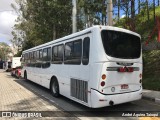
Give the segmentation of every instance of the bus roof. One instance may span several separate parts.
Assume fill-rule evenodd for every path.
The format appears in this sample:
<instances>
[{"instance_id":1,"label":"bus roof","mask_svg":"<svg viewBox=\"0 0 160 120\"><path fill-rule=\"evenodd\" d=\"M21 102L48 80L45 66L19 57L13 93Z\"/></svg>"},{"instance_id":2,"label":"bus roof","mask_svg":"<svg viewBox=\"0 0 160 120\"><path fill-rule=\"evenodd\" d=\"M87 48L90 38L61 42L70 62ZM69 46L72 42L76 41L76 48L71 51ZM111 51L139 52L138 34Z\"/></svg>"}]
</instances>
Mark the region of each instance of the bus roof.
<instances>
[{"instance_id":1,"label":"bus roof","mask_svg":"<svg viewBox=\"0 0 160 120\"><path fill-rule=\"evenodd\" d=\"M59 38L55 40L53 40L49 42L42 44L26 50L22 52L24 53L36 50L40 48L42 48L46 46L48 46L52 44L59 43L57 42L65 41L69 39L73 38L86 34L91 33L93 29L110 30L116 31L123 32L135 35L139 37L140 37L140 35L136 33L126 29L116 27L110 26L95 25L95 26L85 29L79 32L73 33L69 35L65 36L61 38Z\"/></svg>"}]
</instances>

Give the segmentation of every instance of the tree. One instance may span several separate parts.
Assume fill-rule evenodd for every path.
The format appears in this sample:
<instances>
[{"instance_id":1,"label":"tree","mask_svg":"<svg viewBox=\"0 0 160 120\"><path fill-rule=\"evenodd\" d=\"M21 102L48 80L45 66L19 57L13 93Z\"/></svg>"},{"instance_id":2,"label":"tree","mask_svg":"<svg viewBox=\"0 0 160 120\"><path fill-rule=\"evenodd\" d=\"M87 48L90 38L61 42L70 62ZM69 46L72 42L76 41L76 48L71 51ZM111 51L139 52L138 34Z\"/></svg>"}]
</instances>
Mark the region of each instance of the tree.
<instances>
[{"instance_id":1,"label":"tree","mask_svg":"<svg viewBox=\"0 0 160 120\"><path fill-rule=\"evenodd\" d=\"M12 52L11 48L5 43L4 42L0 42L0 58L3 60L7 60L8 54Z\"/></svg>"},{"instance_id":2,"label":"tree","mask_svg":"<svg viewBox=\"0 0 160 120\"><path fill-rule=\"evenodd\" d=\"M71 12L72 6L71 1L63 0L46 0L48 1L40 0L21 0L17 1L17 3L20 7L19 8L21 14L19 14L19 16L17 20L18 23L14 26L14 30L12 33L15 39L11 40L15 43L17 43L17 41L22 41L19 43L23 44L23 50L48 42L54 39L62 37L66 35L71 34ZM20 31L20 33L16 32L19 31Z\"/></svg>"},{"instance_id":3,"label":"tree","mask_svg":"<svg viewBox=\"0 0 160 120\"><path fill-rule=\"evenodd\" d=\"M131 0L131 14L132 26L132 30L135 31L135 1L133 0Z\"/></svg>"},{"instance_id":4,"label":"tree","mask_svg":"<svg viewBox=\"0 0 160 120\"><path fill-rule=\"evenodd\" d=\"M141 0L138 0L138 15L140 13L141 9Z\"/></svg>"},{"instance_id":5,"label":"tree","mask_svg":"<svg viewBox=\"0 0 160 120\"><path fill-rule=\"evenodd\" d=\"M146 0L146 4L147 16L148 22L150 18L149 13L149 7L148 0Z\"/></svg>"},{"instance_id":6,"label":"tree","mask_svg":"<svg viewBox=\"0 0 160 120\"><path fill-rule=\"evenodd\" d=\"M153 0L153 13L154 23L156 18L155 15L155 0Z\"/></svg>"}]
</instances>

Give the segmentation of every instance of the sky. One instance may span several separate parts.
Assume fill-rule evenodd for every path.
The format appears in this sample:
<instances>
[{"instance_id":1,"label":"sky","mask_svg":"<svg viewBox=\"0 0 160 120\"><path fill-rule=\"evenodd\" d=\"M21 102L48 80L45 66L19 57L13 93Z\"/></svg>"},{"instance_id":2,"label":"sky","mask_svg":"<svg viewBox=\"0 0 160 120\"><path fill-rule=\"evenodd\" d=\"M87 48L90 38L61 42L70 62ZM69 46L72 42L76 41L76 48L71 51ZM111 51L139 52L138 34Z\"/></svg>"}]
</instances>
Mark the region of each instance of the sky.
<instances>
[{"instance_id":1,"label":"sky","mask_svg":"<svg viewBox=\"0 0 160 120\"><path fill-rule=\"evenodd\" d=\"M14 3L15 4L14 0L0 0L0 42L4 42L8 44L9 45L11 45L11 42L10 41L13 37L11 33L11 32L13 29L13 27L15 23L15 19L17 18L17 14L16 13L11 6L11 3Z\"/></svg>"}]
</instances>

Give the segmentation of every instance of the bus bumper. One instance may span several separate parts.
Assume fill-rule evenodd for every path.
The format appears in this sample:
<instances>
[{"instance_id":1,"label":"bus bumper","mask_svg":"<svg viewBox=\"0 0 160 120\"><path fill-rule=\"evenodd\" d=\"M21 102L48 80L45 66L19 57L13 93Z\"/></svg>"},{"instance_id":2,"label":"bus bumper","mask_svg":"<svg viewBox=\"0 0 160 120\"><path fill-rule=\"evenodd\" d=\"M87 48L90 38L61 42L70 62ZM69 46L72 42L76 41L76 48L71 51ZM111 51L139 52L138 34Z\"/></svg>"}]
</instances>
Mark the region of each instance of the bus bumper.
<instances>
[{"instance_id":1,"label":"bus bumper","mask_svg":"<svg viewBox=\"0 0 160 120\"><path fill-rule=\"evenodd\" d=\"M108 95L101 94L101 93L93 89L91 89L91 107L94 108L98 108L108 106L115 105L128 102L137 100L141 99L142 95L142 87L139 91L127 93L120 94Z\"/></svg>"}]
</instances>

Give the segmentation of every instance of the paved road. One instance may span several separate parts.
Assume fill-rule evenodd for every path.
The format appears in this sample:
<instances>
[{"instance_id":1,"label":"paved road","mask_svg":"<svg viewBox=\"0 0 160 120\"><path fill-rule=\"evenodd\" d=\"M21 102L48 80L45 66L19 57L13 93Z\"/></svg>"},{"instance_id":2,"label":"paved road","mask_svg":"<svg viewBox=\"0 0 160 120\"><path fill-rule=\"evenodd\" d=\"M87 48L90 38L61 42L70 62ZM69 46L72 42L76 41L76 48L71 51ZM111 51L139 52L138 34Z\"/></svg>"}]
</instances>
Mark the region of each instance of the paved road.
<instances>
[{"instance_id":1,"label":"paved road","mask_svg":"<svg viewBox=\"0 0 160 120\"><path fill-rule=\"evenodd\" d=\"M145 100L144 99L137 101L132 102L114 106L95 109L88 108L65 97L61 96L58 98L53 98L49 90L28 80L18 79L11 77L9 73L6 73L1 70L0 71L0 98L1 96L0 105L0 111L50 111L52 112L48 112L49 116L60 117L60 116L66 119L83 119L88 120L92 119L97 120L103 120L107 118L113 119L111 120L118 119L126 120L131 119L129 120L138 119L143 119L143 117L140 118L136 117L112 117L124 113L129 113L126 111L132 111L132 115L134 113L140 114L143 116L144 113L152 113L156 114L158 110L160 113L160 104L157 104L151 101ZM160 118L156 117L153 119L158 120L160 120Z\"/></svg>"}]
</instances>

